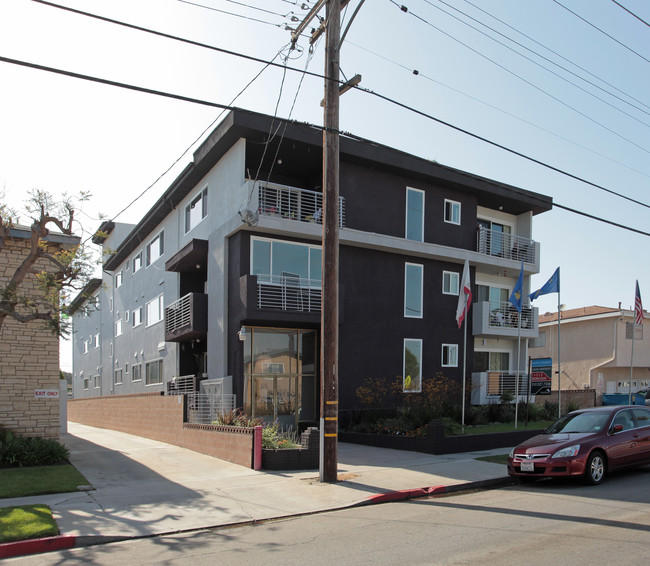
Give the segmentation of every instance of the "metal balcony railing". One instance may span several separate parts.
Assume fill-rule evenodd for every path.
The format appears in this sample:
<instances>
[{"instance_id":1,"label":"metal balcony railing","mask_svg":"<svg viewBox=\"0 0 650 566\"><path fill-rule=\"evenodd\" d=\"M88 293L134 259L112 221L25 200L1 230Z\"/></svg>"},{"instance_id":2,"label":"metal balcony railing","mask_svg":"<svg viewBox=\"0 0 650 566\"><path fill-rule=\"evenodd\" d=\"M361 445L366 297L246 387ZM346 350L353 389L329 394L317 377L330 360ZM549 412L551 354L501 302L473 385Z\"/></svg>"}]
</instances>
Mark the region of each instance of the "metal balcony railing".
<instances>
[{"instance_id":1,"label":"metal balcony railing","mask_svg":"<svg viewBox=\"0 0 650 566\"><path fill-rule=\"evenodd\" d=\"M296 221L322 224L323 208L323 197L322 193L304 189L274 185L260 184L258 193L259 203L258 214L265 216L274 216ZM345 203L343 197L339 197L339 227L345 227Z\"/></svg>"},{"instance_id":2,"label":"metal balcony railing","mask_svg":"<svg viewBox=\"0 0 650 566\"><path fill-rule=\"evenodd\" d=\"M195 424L218 424L217 421L220 417L231 414L236 409L236 396L232 394L215 395L192 392L187 394L187 422Z\"/></svg>"},{"instance_id":3,"label":"metal balcony railing","mask_svg":"<svg viewBox=\"0 0 650 566\"><path fill-rule=\"evenodd\" d=\"M534 264L536 255L536 242L528 238L485 228L486 227L480 226L477 233L477 251L482 254L511 259L519 261L523 260L525 263Z\"/></svg>"},{"instance_id":4,"label":"metal balcony railing","mask_svg":"<svg viewBox=\"0 0 650 566\"><path fill-rule=\"evenodd\" d=\"M164 320L165 328L165 337L166 341L177 341L187 339L204 335L207 331L207 295L200 293L189 293L166 307Z\"/></svg>"},{"instance_id":5,"label":"metal balcony railing","mask_svg":"<svg viewBox=\"0 0 650 566\"><path fill-rule=\"evenodd\" d=\"M517 377L516 373L506 372L491 371L487 373L487 396L492 402L501 400L501 396L505 394L515 396L517 389ZM527 396L529 377L527 373L519 373L519 381L518 392L520 399Z\"/></svg>"},{"instance_id":6,"label":"metal balcony railing","mask_svg":"<svg viewBox=\"0 0 650 566\"><path fill-rule=\"evenodd\" d=\"M321 280L308 279L283 275L282 276L259 274L257 278L258 282L258 309L269 309L315 313L321 311Z\"/></svg>"},{"instance_id":7,"label":"metal balcony railing","mask_svg":"<svg viewBox=\"0 0 650 566\"><path fill-rule=\"evenodd\" d=\"M519 329L519 313L510 302L495 302L489 301L490 311L488 324L490 328L504 328ZM521 313L521 330L534 330L534 315L533 308L523 306Z\"/></svg>"},{"instance_id":8,"label":"metal balcony railing","mask_svg":"<svg viewBox=\"0 0 650 566\"><path fill-rule=\"evenodd\" d=\"M165 308L165 333L174 332L189 325L191 320L190 295L189 293L180 299L172 303Z\"/></svg>"}]
</instances>

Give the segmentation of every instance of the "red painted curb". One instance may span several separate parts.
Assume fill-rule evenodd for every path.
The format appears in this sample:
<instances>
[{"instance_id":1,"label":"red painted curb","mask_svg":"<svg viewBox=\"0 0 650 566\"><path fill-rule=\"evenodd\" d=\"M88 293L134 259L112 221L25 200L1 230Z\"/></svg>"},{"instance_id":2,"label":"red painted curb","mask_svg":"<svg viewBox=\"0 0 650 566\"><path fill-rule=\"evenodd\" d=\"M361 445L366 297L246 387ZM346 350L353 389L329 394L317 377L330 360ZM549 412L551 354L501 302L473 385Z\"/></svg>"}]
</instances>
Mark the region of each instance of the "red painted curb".
<instances>
[{"instance_id":1,"label":"red painted curb","mask_svg":"<svg viewBox=\"0 0 650 566\"><path fill-rule=\"evenodd\" d=\"M412 498L427 496L427 495L442 494L446 492L446 486L442 485L440 486L433 486L413 489L394 491L386 493L373 495L367 498L367 501L371 503L381 503L405 500Z\"/></svg>"},{"instance_id":2,"label":"red painted curb","mask_svg":"<svg viewBox=\"0 0 650 566\"><path fill-rule=\"evenodd\" d=\"M76 536L68 535L51 537L12 542L0 544L0 559L4 558L34 554L71 548L75 546L76 540Z\"/></svg>"}]
</instances>

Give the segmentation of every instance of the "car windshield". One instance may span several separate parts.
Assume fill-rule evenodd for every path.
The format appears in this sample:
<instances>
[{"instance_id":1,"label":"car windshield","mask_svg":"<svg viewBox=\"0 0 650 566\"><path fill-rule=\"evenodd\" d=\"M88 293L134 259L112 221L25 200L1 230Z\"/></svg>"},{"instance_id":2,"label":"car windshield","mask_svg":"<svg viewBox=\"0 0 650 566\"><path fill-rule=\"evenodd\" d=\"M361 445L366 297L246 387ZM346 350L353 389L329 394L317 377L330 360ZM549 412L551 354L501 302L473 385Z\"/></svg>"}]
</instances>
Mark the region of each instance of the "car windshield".
<instances>
[{"instance_id":1,"label":"car windshield","mask_svg":"<svg viewBox=\"0 0 650 566\"><path fill-rule=\"evenodd\" d=\"M572 413L563 417L546 430L546 434L567 433L594 433L603 430L611 413L603 412L583 412L581 413Z\"/></svg>"}]
</instances>

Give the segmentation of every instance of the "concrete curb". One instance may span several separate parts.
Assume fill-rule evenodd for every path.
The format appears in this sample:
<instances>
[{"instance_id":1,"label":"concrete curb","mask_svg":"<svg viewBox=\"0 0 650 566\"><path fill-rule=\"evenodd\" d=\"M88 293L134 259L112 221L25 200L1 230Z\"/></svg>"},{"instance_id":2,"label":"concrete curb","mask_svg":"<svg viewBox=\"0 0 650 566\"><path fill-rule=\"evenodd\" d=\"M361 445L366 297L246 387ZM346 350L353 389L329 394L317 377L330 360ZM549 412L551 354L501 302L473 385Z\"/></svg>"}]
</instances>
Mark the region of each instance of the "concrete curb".
<instances>
[{"instance_id":1,"label":"concrete curb","mask_svg":"<svg viewBox=\"0 0 650 566\"><path fill-rule=\"evenodd\" d=\"M508 486L517 484L517 480L507 477L450 485L431 486L404 490L390 491L369 496L365 500L347 505L322 510L261 519L222 524L146 535L105 536L101 535L81 536L66 535L0 544L0 558L6 558L69 549L76 547L85 547L124 541L151 538L221 528L232 528L300 517L370 505L401 501L431 496L437 496L479 489L489 489Z\"/></svg>"}]
</instances>

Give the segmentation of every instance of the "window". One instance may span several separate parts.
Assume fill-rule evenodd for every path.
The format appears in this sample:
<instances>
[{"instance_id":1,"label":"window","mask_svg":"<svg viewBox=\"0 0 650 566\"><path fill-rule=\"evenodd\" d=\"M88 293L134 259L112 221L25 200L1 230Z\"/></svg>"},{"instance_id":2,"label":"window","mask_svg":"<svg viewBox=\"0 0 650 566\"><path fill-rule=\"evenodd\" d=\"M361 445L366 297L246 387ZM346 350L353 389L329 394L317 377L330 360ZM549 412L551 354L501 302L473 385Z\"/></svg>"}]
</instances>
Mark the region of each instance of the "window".
<instances>
[{"instance_id":1,"label":"window","mask_svg":"<svg viewBox=\"0 0 650 566\"><path fill-rule=\"evenodd\" d=\"M123 371L122 369L118 369L114 371L115 377L115 384L122 384L123 380Z\"/></svg>"},{"instance_id":2,"label":"window","mask_svg":"<svg viewBox=\"0 0 650 566\"><path fill-rule=\"evenodd\" d=\"M155 361L146 363L146 378L145 385L151 385L158 384L162 383L162 359L160 359Z\"/></svg>"},{"instance_id":3,"label":"window","mask_svg":"<svg viewBox=\"0 0 650 566\"><path fill-rule=\"evenodd\" d=\"M406 239L423 242L424 208L424 191L407 187L406 204Z\"/></svg>"},{"instance_id":4,"label":"window","mask_svg":"<svg viewBox=\"0 0 650 566\"><path fill-rule=\"evenodd\" d=\"M122 319L118 319L115 323L115 336L120 336L123 332L123 328Z\"/></svg>"},{"instance_id":5,"label":"window","mask_svg":"<svg viewBox=\"0 0 650 566\"><path fill-rule=\"evenodd\" d=\"M445 199L444 206L444 222L460 225L461 221L461 204L458 202Z\"/></svg>"},{"instance_id":6,"label":"window","mask_svg":"<svg viewBox=\"0 0 650 566\"><path fill-rule=\"evenodd\" d=\"M129 367L128 363L126 364L125 364L124 368L124 372L125 374L129 374Z\"/></svg>"},{"instance_id":7,"label":"window","mask_svg":"<svg viewBox=\"0 0 650 566\"><path fill-rule=\"evenodd\" d=\"M404 346L403 371L403 392L421 392L421 369L422 339L404 339Z\"/></svg>"},{"instance_id":8,"label":"window","mask_svg":"<svg viewBox=\"0 0 650 566\"><path fill-rule=\"evenodd\" d=\"M404 312L404 317L417 318L422 318L423 294L423 265L406 263L405 268Z\"/></svg>"},{"instance_id":9,"label":"window","mask_svg":"<svg viewBox=\"0 0 650 566\"><path fill-rule=\"evenodd\" d=\"M150 326L163 320L164 313L163 302L163 295L161 295L146 304L147 326Z\"/></svg>"},{"instance_id":10,"label":"window","mask_svg":"<svg viewBox=\"0 0 650 566\"><path fill-rule=\"evenodd\" d=\"M100 344L100 334L98 333L94 335L94 344L95 348L99 348Z\"/></svg>"},{"instance_id":11,"label":"window","mask_svg":"<svg viewBox=\"0 0 650 566\"><path fill-rule=\"evenodd\" d=\"M200 223L207 215L207 186L185 207L185 233L187 233Z\"/></svg>"},{"instance_id":12,"label":"window","mask_svg":"<svg viewBox=\"0 0 650 566\"><path fill-rule=\"evenodd\" d=\"M142 266L142 251L140 251L133 259L133 273L137 272Z\"/></svg>"},{"instance_id":13,"label":"window","mask_svg":"<svg viewBox=\"0 0 650 566\"><path fill-rule=\"evenodd\" d=\"M85 340L83 343L83 353L86 354L88 353L89 349L89 340Z\"/></svg>"},{"instance_id":14,"label":"window","mask_svg":"<svg viewBox=\"0 0 650 566\"><path fill-rule=\"evenodd\" d=\"M133 327L136 327L142 324L142 307L138 307L137 309L133 310L133 314L132 319Z\"/></svg>"},{"instance_id":15,"label":"window","mask_svg":"<svg viewBox=\"0 0 650 566\"><path fill-rule=\"evenodd\" d=\"M442 367L458 367L458 345L454 344L442 344Z\"/></svg>"},{"instance_id":16,"label":"window","mask_svg":"<svg viewBox=\"0 0 650 566\"><path fill-rule=\"evenodd\" d=\"M98 374L97 373L94 377L94 388L99 388L101 385L101 376Z\"/></svg>"},{"instance_id":17,"label":"window","mask_svg":"<svg viewBox=\"0 0 650 566\"><path fill-rule=\"evenodd\" d=\"M112 296L109 300L109 308L110 312L114 312L113 311L114 302Z\"/></svg>"},{"instance_id":18,"label":"window","mask_svg":"<svg viewBox=\"0 0 650 566\"><path fill-rule=\"evenodd\" d=\"M130 311L127 309L125 312L125 318L124 316L125 322L129 322L130 315Z\"/></svg>"},{"instance_id":19,"label":"window","mask_svg":"<svg viewBox=\"0 0 650 566\"><path fill-rule=\"evenodd\" d=\"M147 244L146 249L146 265L148 266L155 262L158 258L162 256L164 252L164 231L161 231Z\"/></svg>"},{"instance_id":20,"label":"window","mask_svg":"<svg viewBox=\"0 0 650 566\"><path fill-rule=\"evenodd\" d=\"M132 369L132 381L141 381L142 377L141 376L141 372L142 368L141 364L134 364L131 369Z\"/></svg>"},{"instance_id":21,"label":"window","mask_svg":"<svg viewBox=\"0 0 650 566\"><path fill-rule=\"evenodd\" d=\"M88 390L89 388L89 378L85 377L87 378L83 378L83 386L84 390Z\"/></svg>"},{"instance_id":22,"label":"window","mask_svg":"<svg viewBox=\"0 0 650 566\"><path fill-rule=\"evenodd\" d=\"M117 272L114 278L115 283L115 287L116 289L120 287L123 283L123 270L119 270L121 271Z\"/></svg>"},{"instance_id":23,"label":"window","mask_svg":"<svg viewBox=\"0 0 650 566\"><path fill-rule=\"evenodd\" d=\"M459 293L459 286L460 274L455 272L443 271L443 294L458 295Z\"/></svg>"},{"instance_id":24,"label":"window","mask_svg":"<svg viewBox=\"0 0 650 566\"><path fill-rule=\"evenodd\" d=\"M321 276L322 251L320 246L316 246L291 242L252 237L251 270L251 275L264 275L281 276L285 273L296 274L299 278L315 280L320 286Z\"/></svg>"}]
</instances>

